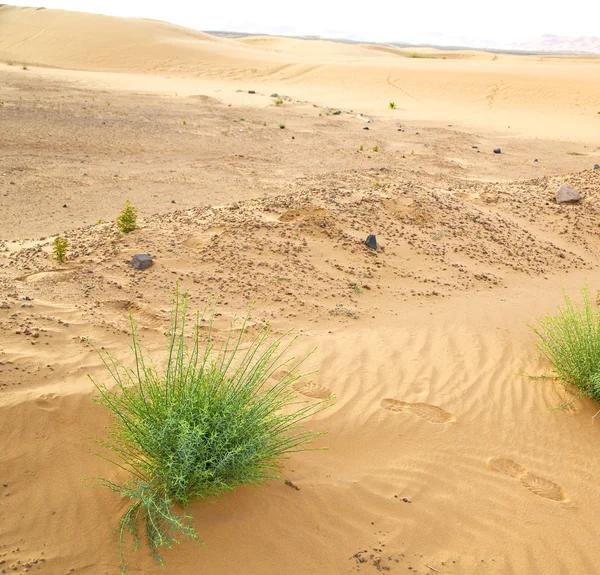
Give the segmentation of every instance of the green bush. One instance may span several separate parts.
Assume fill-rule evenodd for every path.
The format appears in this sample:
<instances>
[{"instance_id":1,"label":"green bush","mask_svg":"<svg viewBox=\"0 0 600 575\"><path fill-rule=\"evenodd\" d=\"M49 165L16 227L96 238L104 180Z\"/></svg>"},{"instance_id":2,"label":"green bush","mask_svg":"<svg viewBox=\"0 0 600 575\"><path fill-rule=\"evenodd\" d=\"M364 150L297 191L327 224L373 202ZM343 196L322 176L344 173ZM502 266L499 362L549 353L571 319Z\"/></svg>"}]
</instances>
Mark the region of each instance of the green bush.
<instances>
[{"instance_id":1,"label":"green bush","mask_svg":"<svg viewBox=\"0 0 600 575\"><path fill-rule=\"evenodd\" d=\"M564 382L578 388L582 394L600 402L600 314L590 301L588 289L584 288L582 292L583 305L578 306L565 294L565 307L559 307L556 315L549 314L539 320L537 325L533 328L538 337L538 345L541 352L550 362L558 377Z\"/></svg>"},{"instance_id":2,"label":"green bush","mask_svg":"<svg viewBox=\"0 0 600 575\"><path fill-rule=\"evenodd\" d=\"M389 108L391 109L395 109L396 107L396 103L394 102L390 102L389 104Z\"/></svg>"},{"instance_id":3,"label":"green bush","mask_svg":"<svg viewBox=\"0 0 600 575\"><path fill-rule=\"evenodd\" d=\"M133 535L136 550L139 545L139 527L142 523L152 555L162 564L159 548L172 546L180 542L180 537L198 538L187 509L193 500L212 498L243 485L261 485L277 477L281 462L288 454L309 449L308 443L323 433L304 429L300 423L329 406L332 399L313 401L300 400L293 385L300 377L298 370L301 363L283 359L293 341L285 337L273 339L267 327L242 352L240 348L246 332L246 320L236 336L233 324L224 344L216 351L211 336L212 316L207 320L197 314L188 348L186 334L187 300L176 294L168 340L167 362L164 370L157 369L142 349L134 321L131 320L135 367L129 370L109 356L101 356L116 385L115 389L93 382L100 394L95 400L109 409L114 421L107 440L99 442L115 454L113 462L129 475L121 484L102 479L100 483L133 501L120 520L119 537L122 573L125 572L124 539L128 532ZM201 345L200 334L207 324L207 342Z\"/></svg>"},{"instance_id":4,"label":"green bush","mask_svg":"<svg viewBox=\"0 0 600 575\"><path fill-rule=\"evenodd\" d=\"M137 228L137 209L126 199L125 205L120 215L118 216L116 221L118 229L123 233L129 233Z\"/></svg>"},{"instance_id":5,"label":"green bush","mask_svg":"<svg viewBox=\"0 0 600 575\"><path fill-rule=\"evenodd\" d=\"M63 263L66 259L66 253L68 245L67 241L63 237L57 236L53 242L53 254L58 263Z\"/></svg>"}]
</instances>

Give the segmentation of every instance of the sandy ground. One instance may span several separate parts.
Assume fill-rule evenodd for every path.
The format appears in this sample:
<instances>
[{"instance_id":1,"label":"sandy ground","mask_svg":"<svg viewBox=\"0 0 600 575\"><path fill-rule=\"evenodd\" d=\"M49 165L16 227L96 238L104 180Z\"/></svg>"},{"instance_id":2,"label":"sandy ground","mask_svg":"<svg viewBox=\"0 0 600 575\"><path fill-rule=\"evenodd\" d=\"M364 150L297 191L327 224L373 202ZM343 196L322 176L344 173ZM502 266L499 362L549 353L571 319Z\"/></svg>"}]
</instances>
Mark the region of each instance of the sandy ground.
<instances>
[{"instance_id":1,"label":"sandy ground","mask_svg":"<svg viewBox=\"0 0 600 575\"><path fill-rule=\"evenodd\" d=\"M336 405L310 422L312 428L330 431L318 444L330 449L293 456L281 473L300 487L299 492L278 481L260 490L242 489L215 502L194 505L195 524L209 549L190 541L167 553L168 573L251 574L445 573L450 574L598 573L598 428L596 403L583 399L565 410L550 410L572 397L557 381L521 376L548 372L528 324L558 305L564 288L575 295L587 281L594 295L598 287L600 170L591 169L600 159L600 60L494 56L488 54L423 52L435 58L412 58L410 51L274 38L226 40L156 22L115 19L55 11L0 7L0 217L0 572L117 574L119 557L113 531L126 503L110 492L88 486L84 478L122 476L97 456L91 436L103 436L108 417L94 402L88 373L105 382L107 376L88 340L127 361L128 309L132 309L148 349L160 354L175 282L188 291L194 308L220 294L219 333L255 300L252 327L270 322L278 333L294 328L298 356L318 346L307 368L319 370L299 393L311 400L336 393ZM140 209L140 229L121 237L112 223L127 198ZM162 571L143 550L129 556L130 573L154 574ZM578 205L557 206L553 192L566 181L583 194ZM59 233L69 241L70 259L60 266L50 257L51 241ZM128 264L133 253L150 252L156 263L140 273ZM368 233L375 233L381 246L375 253L363 244ZM286 97L278 107L270 96L274 92Z\"/></svg>"}]
</instances>

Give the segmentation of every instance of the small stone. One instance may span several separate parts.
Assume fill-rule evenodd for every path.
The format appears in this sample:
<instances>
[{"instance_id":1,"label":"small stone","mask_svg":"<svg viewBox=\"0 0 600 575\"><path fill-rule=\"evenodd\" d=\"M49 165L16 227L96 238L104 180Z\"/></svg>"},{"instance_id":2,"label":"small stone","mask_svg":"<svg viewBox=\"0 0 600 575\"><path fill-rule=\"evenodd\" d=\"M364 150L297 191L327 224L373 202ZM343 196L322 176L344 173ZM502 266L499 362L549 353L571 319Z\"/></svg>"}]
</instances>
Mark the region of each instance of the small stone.
<instances>
[{"instance_id":1,"label":"small stone","mask_svg":"<svg viewBox=\"0 0 600 575\"><path fill-rule=\"evenodd\" d=\"M341 115L341 111L339 110L337 110L333 112L333 115Z\"/></svg>"},{"instance_id":2,"label":"small stone","mask_svg":"<svg viewBox=\"0 0 600 575\"><path fill-rule=\"evenodd\" d=\"M367 126L363 127L363 130L369 130L369 128L370 127Z\"/></svg>"},{"instance_id":3,"label":"small stone","mask_svg":"<svg viewBox=\"0 0 600 575\"><path fill-rule=\"evenodd\" d=\"M250 90L249 89L248 94L254 94L257 93L253 90Z\"/></svg>"},{"instance_id":4,"label":"small stone","mask_svg":"<svg viewBox=\"0 0 600 575\"><path fill-rule=\"evenodd\" d=\"M594 164L593 169L595 170L600 169L600 164Z\"/></svg>"},{"instance_id":5,"label":"small stone","mask_svg":"<svg viewBox=\"0 0 600 575\"><path fill-rule=\"evenodd\" d=\"M171 203L174 204L177 202L175 200L171 200Z\"/></svg>"},{"instance_id":6,"label":"small stone","mask_svg":"<svg viewBox=\"0 0 600 575\"><path fill-rule=\"evenodd\" d=\"M373 234L369 234L365 242L366 245L371 249L375 250L377 249L377 245L376 236Z\"/></svg>"},{"instance_id":7,"label":"small stone","mask_svg":"<svg viewBox=\"0 0 600 575\"><path fill-rule=\"evenodd\" d=\"M279 96L278 93L272 93L271 96L271 98L277 98Z\"/></svg>"},{"instance_id":8,"label":"small stone","mask_svg":"<svg viewBox=\"0 0 600 575\"><path fill-rule=\"evenodd\" d=\"M473 149L478 149L478 146L474 145L470 147Z\"/></svg>"},{"instance_id":9,"label":"small stone","mask_svg":"<svg viewBox=\"0 0 600 575\"><path fill-rule=\"evenodd\" d=\"M560 204L563 203L575 203L580 201L580 195L578 191L567 184L562 184L558 189L555 194L556 202Z\"/></svg>"},{"instance_id":10,"label":"small stone","mask_svg":"<svg viewBox=\"0 0 600 575\"><path fill-rule=\"evenodd\" d=\"M131 264L135 269L141 270L145 270L153 265L153 261L149 254L136 254L132 257Z\"/></svg>"},{"instance_id":11,"label":"small stone","mask_svg":"<svg viewBox=\"0 0 600 575\"><path fill-rule=\"evenodd\" d=\"M501 148L495 148L493 151L493 153L497 154L501 154Z\"/></svg>"},{"instance_id":12,"label":"small stone","mask_svg":"<svg viewBox=\"0 0 600 575\"><path fill-rule=\"evenodd\" d=\"M534 163L538 163L538 159L536 159L538 158L534 159Z\"/></svg>"},{"instance_id":13,"label":"small stone","mask_svg":"<svg viewBox=\"0 0 600 575\"><path fill-rule=\"evenodd\" d=\"M234 201L231 205L231 209L234 210L239 210L240 208L239 204L238 203Z\"/></svg>"},{"instance_id":14,"label":"small stone","mask_svg":"<svg viewBox=\"0 0 600 575\"><path fill-rule=\"evenodd\" d=\"M61 207L66 208L68 207L67 204L65 204Z\"/></svg>"}]
</instances>

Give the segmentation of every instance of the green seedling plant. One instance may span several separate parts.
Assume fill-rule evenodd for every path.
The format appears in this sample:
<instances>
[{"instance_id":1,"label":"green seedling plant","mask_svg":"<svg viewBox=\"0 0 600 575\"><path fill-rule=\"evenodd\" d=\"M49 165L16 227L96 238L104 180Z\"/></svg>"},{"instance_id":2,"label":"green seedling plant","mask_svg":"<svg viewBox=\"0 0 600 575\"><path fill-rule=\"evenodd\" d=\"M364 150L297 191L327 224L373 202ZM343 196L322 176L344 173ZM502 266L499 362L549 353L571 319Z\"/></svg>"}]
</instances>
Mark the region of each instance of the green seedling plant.
<instances>
[{"instance_id":1,"label":"green seedling plant","mask_svg":"<svg viewBox=\"0 0 600 575\"><path fill-rule=\"evenodd\" d=\"M53 250L52 250L54 257L59 264L65 263L63 262L66 261L68 244L66 240L59 236L54 239L53 244Z\"/></svg>"},{"instance_id":2,"label":"green seedling plant","mask_svg":"<svg viewBox=\"0 0 600 575\"><path fill-rule=\"evenodd\" d=\"M389 108L391 109L395 109L396 107L396 103L394 102L390 102L389 104Z\"/></svg>"},{"instance_id":3,"label":"green seedling plant","mask_svg":"<svg viewBox=\"0 0 600 575\"><path fill-rule=\"evenodd\" d=\"M372 151L374 152L378 152L379 150L378 146L376 145L377 146L373 146Z\"/></svg>"},{"instance_id":4,"label":"green seedling plant","mask_svg":"<svg viewBox=\"0 0 600 575\"><path fill-rule=\"evenodd\" d=\"M577 305L564 293L565 305L559 308L556 314L548 314L539 320L532 328L538 337L538 348L549 361L557 378L567 385L573 386L579 390L575 398L586 396L600 402L600 312L591 302L587 286L582 291L582 305Z\"/></svg>"},{"instance_id":5,"label":"green seedling plant","mask_svg":"<svg viewBox=\"0 0 600 575\"><path fill-rule=\"evenodd\" d=\"M125 234L131 232L137 228L137 210L127 199L120 215L118 216L116 221L117 227L121 232Z\"/></svg>"},{"instance_id":6,"label":"green seedling plant","mask_svg":"<svg viewBox=\"0 0 600 575\"><path fill-rule=\"evenodd\" d=\"M273 101L276 106L280 106L284 103L282 98L278 97L279 98L274 98Z\"/></svg>"},{"instance_id":7,"label":"green seedling plant","mask_svg":"<svg viewBox=\"0 0 600 575\"><path fill-rule=\"evenodd\" d=\"M330 405L333 399L307 400L298 395L299 368L306 358L298 360L287 357L293 340L289 334L275 338L267 325L248 345L247 340L247 315L239 330L233 323L223 343L218 347L213 340L214 307L196 316L188 330L188 299L176 291L167 341L166 365L159 370L141 345L135 323L130 312L134 368L127 368L111 356L100 353L114 386L93 381L99 394L95 401L107 409L113 420L107 439L98 442L113 454L106 458L119 467L123 475L121 482L100 478L99 483L131 501L120 520L118 531L122 574L126 571L124 552L128 533L133 538L134 548L139 549L141 528L153 556L162 564L161 549L170 548L187 538L201 540L192 523L188 505L199 500L212 500L243 485L261 486L279 477L281 462L293 453L314 449L310 443L324 432L305 429L304 422Z\"/></svg>"}]
</instances>

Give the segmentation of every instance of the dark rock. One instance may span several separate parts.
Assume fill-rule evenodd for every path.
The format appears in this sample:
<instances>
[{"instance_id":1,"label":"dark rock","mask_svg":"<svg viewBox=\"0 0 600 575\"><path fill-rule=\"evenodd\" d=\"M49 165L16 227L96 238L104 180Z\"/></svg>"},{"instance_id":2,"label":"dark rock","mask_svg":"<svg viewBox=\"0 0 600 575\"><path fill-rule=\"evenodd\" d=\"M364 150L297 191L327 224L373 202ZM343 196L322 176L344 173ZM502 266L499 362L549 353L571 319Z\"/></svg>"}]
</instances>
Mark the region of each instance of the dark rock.
<instances>
[{"instance_id":1,"label":"dark rock","mask_svg":"<svg viewBox=\"0 0 600 575\"><path fill-rule=\"evenodd\" d=\"M363 130L369 130L369 128L370 127L367 126L363 127Z\"/></svg>"},{"instance_id":2,"label":"dark rock","mask_svg":"<svg viewBox=\"0 0 600 575\"><path fill-rule=\"evenodd\" d=\"M171 200L171 203L174 204L177 202L175 200Z\"/></svg>"},{"instance_id":3,"label":"dark rock","mask_svg":"<svg viewBox=\"0 0 600 575\"><path fill-rule=\"evenodd\" d=\"M534 159L534 163L538 163L538 159Z\"/></svg>"},{"instance_id":4,"label":"dark rock","mask_svg":"<svg viewBox=\"0 0 600 575\"><path fill-rule=\"evenodd\" d=\"M562 184L558 189L555 194L556 202L560 204L561 203L575 203L580 201L580 195L578 191L567 184Z\"/></svg>"},{"instance_id":5,"label":"dark rock","mask_svg":"<svg viewBox=\"0 0 600 575\"><path fill-rule=\"evenodd\" d=\"M366 245L371 249L375 250L377 249L377 245L376 236L373 234L369 234L365 242Z\"/></svg>"},{"instance_id":6,"label":"dark rock","mask_svg":"<svg viewBox=\"0 0 600 575\"><path fill-rule=\"evenodd\" d=\"M279 96L278 93L272 93L271 96L271 98L277 98Z\"/></svg>"},{"instance_id":7,"label":"dark rock","mask_svg":"<svg viewBox=\"0 0 600 575\"><path fill-rule=\"evenodd\" d=\"M496 148L492 151L496 154L501 154L501 150L500 148Z\"/></svg>"},{"instance_id":8,"label":"dark rock","mask_svg":"<svg viewBox=\"0 0 600 575\"><path fill-rule=\"evenodd\" d=\"M68 207L67 204L65 204L61 207L66 208Z\"/></svg>"},{"instance_id":9,"label":"dark rock","mask_svg":"<svg viewBox=\"0 0 600 575\"><path fill-rule=\"evenodd\" d=\"M257 93L253 90L250 90L249 89L248 94L254 94Z\"/></svg>"},{"instance_id":10,"label":"dark rock","mask_svg":"<svg viewBox=\"0 0 600 575\"><path fill-rule=\"evenodd\" d=\"M136 254L132 257L131 264L135 269L142 270L149 268L153 265L153 261L151 257L147 254Z\"/></svg>"},{"instance_id":11,"label":"dark rock","mask_svg":"<svg viewBox=\"0 0 600 575\"><path fill-rule=\"evenodd\" d=\"M472 149L478 149L478 146L474 145L473 144Z\"/></svg>"},{"instance_id":12,"label":"dark rock","mask_svg":"<svg viewBox=\"0 0 600 575\"><path fill-rule=\"evenodd\" d=\"M341 115L341 111L339 110L337 110L333 112L333 115Z\"/></svg>"},{"instance_id":13,"label":"dark rock","mask_svg":"<svg viewBox=\"0 0 600 575\"><path fill-rule=\"evenodd\" d=\"M600 164L595 164L593 167L594 170L600 169Z\"/></svg>"}]
</instances>

